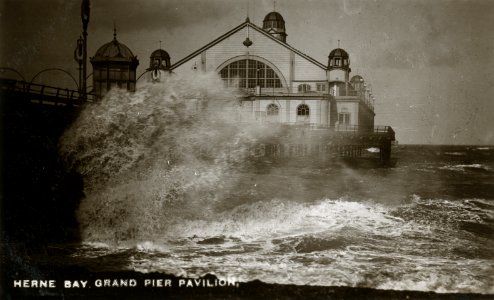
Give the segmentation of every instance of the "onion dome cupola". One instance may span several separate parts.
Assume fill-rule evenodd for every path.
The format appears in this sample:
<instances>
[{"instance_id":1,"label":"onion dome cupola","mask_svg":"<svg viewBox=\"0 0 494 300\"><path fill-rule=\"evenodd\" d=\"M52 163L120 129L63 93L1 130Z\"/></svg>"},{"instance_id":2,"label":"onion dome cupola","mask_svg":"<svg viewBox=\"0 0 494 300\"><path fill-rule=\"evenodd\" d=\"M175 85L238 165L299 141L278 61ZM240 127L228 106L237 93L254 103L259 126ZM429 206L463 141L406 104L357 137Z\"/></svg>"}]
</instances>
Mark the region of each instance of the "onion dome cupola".
<instances>
[{"instance_id":1,"label":"onion dome cupola","mask_svg":"<svg viewBox=\"0 0 494 300\"><path fill-rule=\"evenodd\" d=\"M93 68L93 90L95 95L102 97L113 87L117 87L125 89L129 91L135 91L136 79L136 69L139 63L137 58L127 46L119 42L116 37L116 30L114 30L114 36L113 40L105 44L98 49L93 57L89 58Z\"/></svg>"},{"instance_id":2,"label":"onion dome cupola","mask_svg":"<svg viewBox=\"0 0 494 300\"><path fill-rule=\"evenodd\" d=\"M285 22L282 16L277 12L274 11L269 13L265 16L263 23L263 30L272 35L276 38L284 42L286 42L286 35L287 37L285 26Z\"/></svg>"},{"instance_id":3,"label":"onion dome cupola","mask_svg":"<svg viewBox=\"0 0 494 300\"><path fill-rule=\"evenodd\" d=\"M160 82L163 77L166 73L170 73L170 65L171 67L170 59L170 55L165 50L161 49L156 49L158 50L154 50L150 56L150 61L149 68L146 70L149 72L151 81L156 82Z\"/></svg>"}]
</instances>

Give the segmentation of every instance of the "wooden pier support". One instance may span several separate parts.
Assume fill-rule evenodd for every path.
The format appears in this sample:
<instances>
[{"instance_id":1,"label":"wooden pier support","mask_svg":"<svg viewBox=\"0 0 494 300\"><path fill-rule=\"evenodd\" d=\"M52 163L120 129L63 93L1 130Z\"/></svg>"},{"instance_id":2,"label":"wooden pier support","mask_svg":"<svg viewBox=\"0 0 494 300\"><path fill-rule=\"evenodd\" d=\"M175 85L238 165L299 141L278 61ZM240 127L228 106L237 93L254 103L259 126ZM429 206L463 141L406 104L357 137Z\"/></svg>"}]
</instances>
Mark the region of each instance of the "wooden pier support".
<instances>
[{"instance_id":1,"label":"wooden pier support","mask_svg":"<svg viewBox=\"0 0 494 300\"><path fill-rule=\"evenodd\" d=\"M383 140L379 148L380 150L380 160L383 162L387 162L390 160L391 154L391 141L389 140Z\"/></svg>"}]
</instances>

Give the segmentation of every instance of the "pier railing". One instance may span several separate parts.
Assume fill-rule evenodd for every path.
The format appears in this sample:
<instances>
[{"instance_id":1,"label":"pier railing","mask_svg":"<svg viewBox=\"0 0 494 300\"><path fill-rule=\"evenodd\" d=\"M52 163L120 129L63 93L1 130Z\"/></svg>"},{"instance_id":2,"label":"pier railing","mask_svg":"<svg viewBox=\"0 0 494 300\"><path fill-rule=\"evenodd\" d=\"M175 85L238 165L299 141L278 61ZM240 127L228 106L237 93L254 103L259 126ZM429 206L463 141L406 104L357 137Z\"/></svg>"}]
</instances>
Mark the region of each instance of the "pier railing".
<instances>
[{"instance_id":1,"label":"pier railing","mask_svg":"<svg viewBox=\"0 0 494 300\"><path fill-rule=\"evenodd\" d=\"M388 136L391 140L395 140L395 133L391 126L367 126L336 124L333 129L330 125L325 124L305 123L287 123L279 125L286 126L290 126L302 129L311 131L316 130L334 130L334 132L338 134L349 135L371 135Z\"/></svg>"},{"instance_id":2,"label":"pier railing","mask_svg":"<svg viewBox=\"0 0 494 300\"><path fill-rule=\"evenodd\" d=\"M84 102L92 102L94 95L87 93L85 98L79 91L70 89L26 82L9 79L0 78L0 92L18 95L21 97L29 97L31 101L40 103L49 102L48 104L69 104L78 105Z\"/></svg>"},{"instance_id":3,"label":"pier railing","mask_svg":"<svg viewBox=\"0 0 494 300\"><path fill-rule=\"evenodd\" d=\"M339 124L335 125L335 132L340 132L356 134L365 134L384 135L388 135L391 140L395 140L395 133L391 126L374 126L372 127L368 126L348 125L343 125Z\"/></svg>"},{"instance_id":4,"label":"pier railing","mask_svg":"<svg viewBox=\"0 0 494 300\"><path fill-rule=\"evenodd\" d=\"M366 126L356 125L336 124L333 129L338 132L352 132L356 133L363 132L386 133L388 133L392 130L391 126ZM310 130L326 129L330 129L332 126L325 124L309 123L297 122L292 123L281 123L279 125L304 127Z\"/></svg>"}]
</instances>

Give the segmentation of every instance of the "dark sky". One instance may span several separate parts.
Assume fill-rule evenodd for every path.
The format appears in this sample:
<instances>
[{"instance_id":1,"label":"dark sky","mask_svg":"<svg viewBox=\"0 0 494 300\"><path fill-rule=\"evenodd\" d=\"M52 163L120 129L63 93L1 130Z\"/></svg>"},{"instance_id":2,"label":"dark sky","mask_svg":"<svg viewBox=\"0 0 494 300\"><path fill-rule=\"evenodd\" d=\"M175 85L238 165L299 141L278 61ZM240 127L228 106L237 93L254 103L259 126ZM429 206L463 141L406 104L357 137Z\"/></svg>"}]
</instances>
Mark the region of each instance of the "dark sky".
<instances>
[{"instance_id":1,"label":"dark sky","mask_svg":"<svg viewBox=\"0 0 494 300\"><path fill-rule=\"evenodd\" d=\"M494 1L484 0L364 0L276 0L276 10L285 18L289 44L325 64L330 50L337 47L337 40L341 40L341 47L347 50L351 57L352 74L360 74L371 84L376 98L376 123L390 125L396 129L398 140L403 143L466 144L494 144L494 26ZM251 21L261 26L264 15L273 10L273 0L92 0L88 50L91 57L98 47L112 39L114 21L117 28L119 41L130 47L140 60L139 73L148 65L149 54L158 47L161 39L163 48L169 52L173 63L244 21L248 2ZM81 32L80 7L81 0L0 0L0 67L16 68L28 81L42 69L60 67L77 77L77 66L72 57L76 41ZM62 72L50 71L38 76L34 82L55 82L74 86ZM13 72L3 71L2 76L14 76Z\"/></svg>"}]
</instances>

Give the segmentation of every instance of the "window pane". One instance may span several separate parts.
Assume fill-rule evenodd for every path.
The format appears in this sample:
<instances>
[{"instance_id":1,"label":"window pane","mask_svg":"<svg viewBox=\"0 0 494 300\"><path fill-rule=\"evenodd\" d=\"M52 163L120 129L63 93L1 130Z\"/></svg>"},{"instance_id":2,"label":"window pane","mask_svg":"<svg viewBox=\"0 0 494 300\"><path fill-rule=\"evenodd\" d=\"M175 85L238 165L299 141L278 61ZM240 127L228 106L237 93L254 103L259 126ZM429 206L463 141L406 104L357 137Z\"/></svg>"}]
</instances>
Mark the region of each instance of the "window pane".
<instances>
[{"instance_id":1,"label":"window pane","mask_svg":"<svg viewBox=\"0 0 494 300\"><path fill-rule=\"evenodd\" d=\"M274 79L267 79L266 82L266 87L272 88L273 86L274 88Z\"/></svg>"},{"instance_id":2,"label":"window pane","mask_svg":"<svg viewBox=\"0 0 494 300\"><path fill-rule=\"evenodd\" d=\"M279 111L279 110L278 106L274 104L270 104L269 106L268 104L267 111L267 115L278 115Z\"/></svg>"},{"instance_id":3,"label":"window pane","mask_svg":"<svg viewBox=\"0 0 494 300\"><path fill-rule=\"evenodd\" d=\"M346 125L350 124L350 114L348 113L339 113L338 116L338 121L340 124L344 124Z\"/></svg>"},{"instance_id":4,"label":"window pane","mask_svg":"<svg viewBox=\"0 0 494 300\"><path fill-rule=\"evenodd\" d=\"M270 67L263 63L255 60L238 60L240 61L233 62L222 69L219 73L222 79L231 79L228 81L228 86L234 86L242 88L251 88L259 85L262 87L282 87L281 81L274 71ZM234 82L231 80L237 78L240 80Z\"/></svg>"},{"instance_id":5,"label":"window pane","mask_svg":"<svg viewBox=\"0 0 494 300\"><path fill-rule=\"evenodd\" d=\"M228 76L228 70L229 69L225 68L223 69L222 69L220 73L222 79L223 78L227 78Z\"/></svg>"},{"instance_id":6,"label":"window pane","mask_svg":"<svg viewBox=\"0 0 494 300\"><path fill-rule=\"evenodd\" d=\"M259 70L258 73L259 78L263 78L267 77L265 75L266 71L265 73L265 68L259 68L261 69L257 69Z\"/></svg>"},{"instance_id":7,"label":"window pane","mask_svg":"<svg viewBox=\"0 0 494 300\"><path fill-rule=\"evenodd\" d=\"M246 88L246 81L243 77L239 82L239 87L242 88Z\"/></svg>"},{"instance_id":8,"label":"window pane","mask_svg":"<svg viewBox=\"0 0 494 300\"><path fill-rule=\"evenodd\" d=\"M119 72L114 70L110 70L109 79L111 80L115 80L120 79Z\"/></svg>"},{"instance_id":9,"label":"window pane","mask_svg":"<svg viewBox=\"0 0 494 300\"><path fill-rule=\"evenodd\" d=\"M298 106L297 111L297 115L302 116L308 116L310 114L309 107L307 105L303 104L302 104Z\"/></svg>"},{"instance_id":10,"label":"window pane","mask_svg":"<svg viewBox=\"0 0 494 300\"><path fill-rule=\"evenodd\" d=\"M256 69L249 69L248 72L248 77L251 78L257 78L257 73Z\"/></svg>"}]
</instances>

